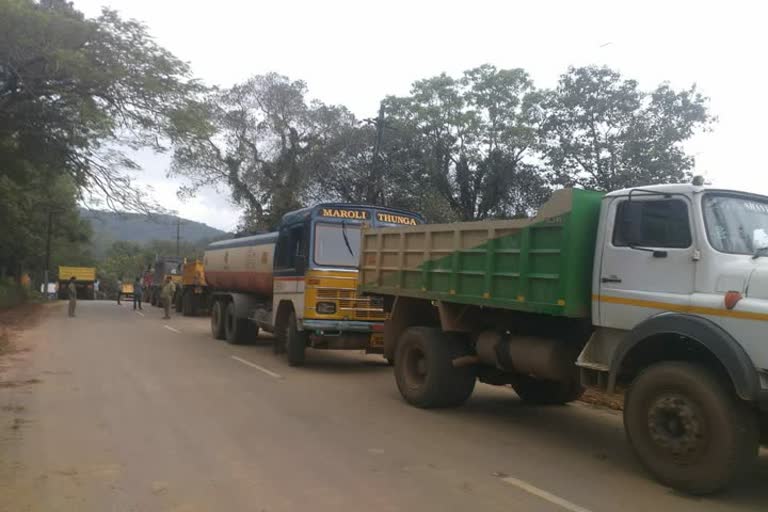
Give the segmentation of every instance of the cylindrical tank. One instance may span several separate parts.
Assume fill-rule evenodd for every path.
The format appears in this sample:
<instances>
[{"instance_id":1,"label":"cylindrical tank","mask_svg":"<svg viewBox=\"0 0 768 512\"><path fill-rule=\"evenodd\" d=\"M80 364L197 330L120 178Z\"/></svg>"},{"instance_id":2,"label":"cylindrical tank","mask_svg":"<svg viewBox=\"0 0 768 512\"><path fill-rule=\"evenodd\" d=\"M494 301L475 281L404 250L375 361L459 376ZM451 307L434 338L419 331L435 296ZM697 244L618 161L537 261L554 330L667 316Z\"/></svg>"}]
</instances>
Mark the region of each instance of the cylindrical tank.
<instances>
[{"instance_id":1,"label":"cylindrical tank","mask_svg":"<svg viewBox=\"0 0 768 512\"><path fill-rule=\"evenodd\" d=\"M276 232L215 242L209 245L205 252L204 260L206 281L209 286L216 290L258 294L264 296L272 296L273 259L278 234Z\"/></svg>"}]
</instances>

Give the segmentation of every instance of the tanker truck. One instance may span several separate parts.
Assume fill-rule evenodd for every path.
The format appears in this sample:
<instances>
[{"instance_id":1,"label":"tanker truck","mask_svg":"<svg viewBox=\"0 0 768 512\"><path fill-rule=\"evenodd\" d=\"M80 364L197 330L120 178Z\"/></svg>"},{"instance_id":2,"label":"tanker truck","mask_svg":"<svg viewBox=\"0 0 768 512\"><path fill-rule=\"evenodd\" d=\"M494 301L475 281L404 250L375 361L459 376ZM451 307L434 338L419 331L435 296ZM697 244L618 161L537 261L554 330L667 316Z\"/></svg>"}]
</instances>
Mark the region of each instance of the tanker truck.
<instances>
[{"instance_id":1,"label":"tanker truck","mask_svg":"<svg viewBox=\"0 0 768 512\"><path fill-rule=\"evenodd\" d=\"M362 241L360 291L380 297L390 315L384 328L384 356L394 359L395 384L406 401L421 408L458 406L470 397L477 381L512 387L523 402L546 405L561 404L578 398L584 386L624 394L624 425L627 438L640 463L657 479L670 487L696 494L714 492L743 477L756 460L768 404L768 196L683 184L627 189L605 194L576 189L557 191L534 218L365 230Z\"/></svg>"},{"instance_id":2,"label":"tanker truck","mask_svg":"<svg viewBox=\"0 0 768 512\"><path fill-rule=\"evenodd\" d=\"M361 349L371 353L381 353L384 314L381 303L374 299L359 296L356 292L361 229L363 225L378 227L421 224L424 220L419 214L403 210L363 205L326 203L288 213L283 216L276 232L255 235L216 242L209 245L204 256L205 275L212 301L211 328L213 337L235 344L249 341L257 336L259 329L273 333L273 351L277 354L286 353L289 365L303 365L306 347L321 349Z\"/></svg>"}]
</instances>

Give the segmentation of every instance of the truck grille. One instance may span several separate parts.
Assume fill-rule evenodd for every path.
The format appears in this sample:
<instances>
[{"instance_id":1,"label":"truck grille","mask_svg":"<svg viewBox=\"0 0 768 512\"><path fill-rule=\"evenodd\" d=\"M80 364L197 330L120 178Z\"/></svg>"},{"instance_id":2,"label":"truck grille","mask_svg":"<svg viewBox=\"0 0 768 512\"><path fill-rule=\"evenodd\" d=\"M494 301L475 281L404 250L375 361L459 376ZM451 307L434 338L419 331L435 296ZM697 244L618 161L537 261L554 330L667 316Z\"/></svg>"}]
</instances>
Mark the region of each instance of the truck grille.
<instances>
[{"instance_id":1,"label":"truck grille","mask_svg":"<svg viewBox=\"0 0 768 512\"><path fill-rule=\"evenodd\" d=\"M317 300L332 300L338 303L339 312L343 314L350 315L357 320L383 321L386 317L383 307L383 301L378 297L362 297L358 296L356 290L331 288L317 288Z\"/></svg>"}]
</instances>

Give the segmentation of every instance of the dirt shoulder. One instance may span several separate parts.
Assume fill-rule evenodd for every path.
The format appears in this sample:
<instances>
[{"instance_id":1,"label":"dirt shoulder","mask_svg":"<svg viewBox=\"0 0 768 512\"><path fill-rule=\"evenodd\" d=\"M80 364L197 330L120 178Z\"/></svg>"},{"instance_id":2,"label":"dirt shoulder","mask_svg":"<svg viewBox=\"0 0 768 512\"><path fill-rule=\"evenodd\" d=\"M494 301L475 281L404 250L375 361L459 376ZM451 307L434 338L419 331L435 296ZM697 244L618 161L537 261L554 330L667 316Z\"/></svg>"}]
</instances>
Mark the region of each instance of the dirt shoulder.
<instances>
[{"instance_id":1,"label":"dirt shoulder","mask_svg":"<svg viewBox=\"0 0 768 512\"><path fill-rule=\"evenodd\" d=\"M18 352L20 348L17 343L20 333L36 326L51 311L59 304L53 303L46 304L34 303L26 303L12 308L0 310L0 358L11 353Z\"/></svg>"}]
</instances>

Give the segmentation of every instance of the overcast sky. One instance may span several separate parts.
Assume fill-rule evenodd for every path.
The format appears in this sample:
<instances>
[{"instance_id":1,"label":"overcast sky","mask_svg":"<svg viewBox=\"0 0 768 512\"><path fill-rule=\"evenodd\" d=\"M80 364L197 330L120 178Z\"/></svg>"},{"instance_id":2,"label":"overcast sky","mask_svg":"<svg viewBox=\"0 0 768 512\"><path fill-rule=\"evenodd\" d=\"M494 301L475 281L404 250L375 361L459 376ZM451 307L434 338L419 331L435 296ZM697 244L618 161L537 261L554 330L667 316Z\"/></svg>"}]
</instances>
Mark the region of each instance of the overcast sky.
<instances>
[{"instance_id":1,"label":"overcast sky","mask_svg":"<svg viewBox=\"0 0 768 512\"><path fill-rule=\"evenodd\" d=\"M609 65L649 90L664 80L681 89L695 83L711 100L711 111L720 118L711 133L700 134L687 145L696 158L696 171L716 185L768 194L768 177L762 157L766 143L763 125L768 116L765 92L768 75L764 64L768 41L765 23L768 5L762 2L612 1L453 1L397 0L376 1L306 0L297 1L221 0L210 2L183 0L74 0L75 7L94 17L104 5L145 23L160 44L191 64L195 75L212 84L227 86L253 75L274 71L308 82L311 97L348 106L358 117L374 116L381 98L388 94L406 94L412 81L445 72L457 77L462 71L488 62L500 68L523 67L540 87L552 87L569 65ZM168 159L142 153L142 182L152 186L156 198L185 217L230 231L237 223L238 211L228 203L226 190L203 192L199 197L181 203L175 195L178 184L165 178Z\"/></svg>"}]
</instances>

